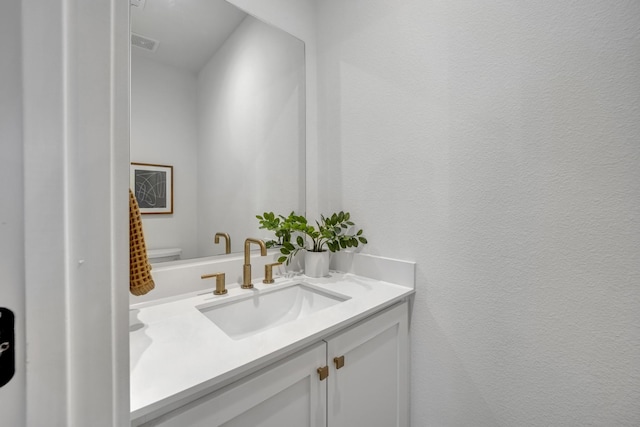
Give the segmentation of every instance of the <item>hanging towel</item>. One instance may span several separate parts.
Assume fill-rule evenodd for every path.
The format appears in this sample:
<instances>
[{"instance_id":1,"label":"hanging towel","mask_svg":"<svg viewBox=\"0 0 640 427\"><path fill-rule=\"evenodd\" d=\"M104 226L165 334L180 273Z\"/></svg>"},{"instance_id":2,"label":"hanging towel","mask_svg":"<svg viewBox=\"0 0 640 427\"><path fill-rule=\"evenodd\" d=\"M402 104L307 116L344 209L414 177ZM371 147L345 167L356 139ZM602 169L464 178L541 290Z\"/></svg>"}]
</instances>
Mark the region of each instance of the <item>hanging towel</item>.
<instances>
[{"instance_id":1,"label":"hanging towel","mask_svg":"<svg viewBox=\"0 0 640 427\"><path fill-rule=\"evenodd\" d=\"M142 222L138 205L133 192L129 188L130 202L129 208L130 214L130 292L134 295L138 296L143 295L154 289L155 285L150 273L151 267L148 261L146 246L143 233Z\"/></svg>"}]
</instances>

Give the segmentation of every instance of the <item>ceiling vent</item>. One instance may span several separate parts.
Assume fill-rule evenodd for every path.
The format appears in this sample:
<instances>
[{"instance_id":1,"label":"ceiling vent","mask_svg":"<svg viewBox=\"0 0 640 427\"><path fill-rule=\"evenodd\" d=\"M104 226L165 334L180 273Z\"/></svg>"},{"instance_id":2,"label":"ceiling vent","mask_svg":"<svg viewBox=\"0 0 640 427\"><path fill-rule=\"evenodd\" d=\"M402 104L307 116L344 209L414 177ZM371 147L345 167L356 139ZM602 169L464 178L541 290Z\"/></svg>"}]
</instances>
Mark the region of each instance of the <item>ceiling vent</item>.
<instances>
[{"instance_id":1,"label":"ceiling vent","mask_svg":"<svg viewBox=\"0 0 640 427\"><path fill-rule=\"evenodd\" d=\"M156 51L159 44L159 41L148 38L135 33L131 33L131 41L132 45L152 52Z\"/></svg>"},{"instance_id":2,"label":"ceiling vent","mask_svg":"<svg viewBox=\"0 0 640 427\"><path fill-rule=\"evenodd\" d=\"M134 7L138 7L141 11L144 7L146 2L146 0L130 0L130 5Z\"/></svg>"}]
</instances>

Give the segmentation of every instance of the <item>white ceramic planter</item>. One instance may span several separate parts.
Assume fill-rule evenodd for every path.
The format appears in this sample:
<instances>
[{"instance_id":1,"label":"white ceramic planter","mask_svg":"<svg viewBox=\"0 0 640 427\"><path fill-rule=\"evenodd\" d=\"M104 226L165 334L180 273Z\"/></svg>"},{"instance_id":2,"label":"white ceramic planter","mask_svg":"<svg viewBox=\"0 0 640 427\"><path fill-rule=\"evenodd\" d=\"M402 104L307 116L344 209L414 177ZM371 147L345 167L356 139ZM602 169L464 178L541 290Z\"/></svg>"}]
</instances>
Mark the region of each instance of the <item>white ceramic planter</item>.
<instances>
[{"instance_id":1,"label":"white ceramic planter","mask_svg":"<svg viewBox=\"0 0 640 427\"><path fill-rule=\"evenodd\" d=\"M316 278L324 277L329 274L329 251L325 251L321 252L317 252L305 251L305 275Z\"/></svg>"}]
</instances>

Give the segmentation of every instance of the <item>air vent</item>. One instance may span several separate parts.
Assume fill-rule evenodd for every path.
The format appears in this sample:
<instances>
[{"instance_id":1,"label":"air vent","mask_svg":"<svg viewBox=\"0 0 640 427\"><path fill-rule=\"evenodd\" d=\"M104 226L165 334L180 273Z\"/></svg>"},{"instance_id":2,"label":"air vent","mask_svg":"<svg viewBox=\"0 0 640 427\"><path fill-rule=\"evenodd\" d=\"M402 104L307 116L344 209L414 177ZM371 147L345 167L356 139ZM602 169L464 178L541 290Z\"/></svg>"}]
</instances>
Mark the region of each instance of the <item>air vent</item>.
<instances>
[{"instance_id":1,"label":"air vent","mask_svg":"<svg viewBox=\"0 0 640 427\"><path fill-rule=\"evenodd\" d=\"M146 2L146 0L130 0L130 4L131 6L139 8L141 11L144 7Z\"/></svg>"},{"instance_id":2,"label":"air vent","mask_svg":"<svg viewBox=\"0 0 640 427\"><path fill-rule=\"evenodd\" d=\"M131 41L132 45L146 50L148 51L155 52L159 44L159 41L155 40L142 36L138 34L132 33L131 36Z\"/></svg>"}]
</instances>

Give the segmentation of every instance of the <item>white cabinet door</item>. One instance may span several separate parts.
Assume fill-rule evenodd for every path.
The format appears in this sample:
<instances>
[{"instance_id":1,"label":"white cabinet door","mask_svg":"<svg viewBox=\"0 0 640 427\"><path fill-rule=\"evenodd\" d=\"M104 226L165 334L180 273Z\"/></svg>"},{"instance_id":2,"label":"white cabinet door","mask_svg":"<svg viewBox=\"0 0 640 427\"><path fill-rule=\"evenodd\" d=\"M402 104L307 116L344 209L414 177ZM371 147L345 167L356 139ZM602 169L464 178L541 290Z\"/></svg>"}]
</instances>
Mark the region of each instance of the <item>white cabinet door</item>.
<instances>
[{"instance_id":1,"label":"white cabinet door","mask_svg":"<svg viewBox=\"0 0 640 427\"><path fill-rule=\"evenodd\" d=\"M326 340L328 345L328 361L331 368L328 380L328 427L353 427L357 426L378 427L408 427L408 304L404 302L387 310L376 316ZM343 358L343 367L337 368L333 358Z\"/></svg>"},{"instance_id":2,"label":"white cabinet door","mask_svg":"<svg viewBox=\"0 0 640 427\"><path fill-rule=\"evenodd\" d=\"M146 424L146 426L173 426L184 427L188 426L261 427L281 427L285 426L306 427L324 427L326 423L326 380L320 382L317 369L326 365L326 344L321 342L251 376L213 393L205 396Z\"/></svg>"}]
</instances>

